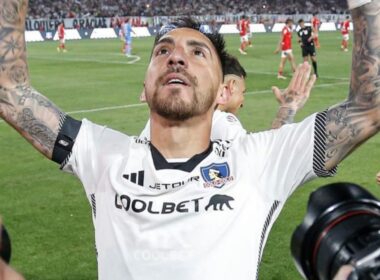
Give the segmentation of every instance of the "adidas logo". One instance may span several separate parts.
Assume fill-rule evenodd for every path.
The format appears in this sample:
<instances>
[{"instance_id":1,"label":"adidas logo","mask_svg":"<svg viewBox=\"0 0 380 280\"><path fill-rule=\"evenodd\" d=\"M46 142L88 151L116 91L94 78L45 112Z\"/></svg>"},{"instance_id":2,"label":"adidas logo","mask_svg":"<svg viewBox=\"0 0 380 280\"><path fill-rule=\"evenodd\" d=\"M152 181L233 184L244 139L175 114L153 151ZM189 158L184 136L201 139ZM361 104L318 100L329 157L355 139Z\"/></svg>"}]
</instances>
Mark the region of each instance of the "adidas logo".
<instances>
[{"instance_id":1,"label":"adidas logo","mask_svg":"<svg viewBox=\"0 0 380 280\"><path fill-rule=\"evenodd\" d=\"M144 185L144 171L138 171L137 173L123 174L123 178L131 182L143 187Z\"/></svg>"}]
</instances>

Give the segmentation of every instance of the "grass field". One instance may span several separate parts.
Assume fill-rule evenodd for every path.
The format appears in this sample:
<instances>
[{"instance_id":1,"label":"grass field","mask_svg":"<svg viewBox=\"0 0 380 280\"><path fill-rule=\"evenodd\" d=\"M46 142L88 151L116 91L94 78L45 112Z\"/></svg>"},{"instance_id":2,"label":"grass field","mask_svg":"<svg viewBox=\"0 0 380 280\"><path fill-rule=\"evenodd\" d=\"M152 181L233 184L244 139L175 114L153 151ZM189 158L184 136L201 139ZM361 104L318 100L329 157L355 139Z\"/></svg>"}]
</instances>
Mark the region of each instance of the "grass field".
<instances>
[{"instance_id":1,"label":"grass field","mask_svg":"<svg viewBox=\"0 0 380 280\"><path fill-rule=\"evenodd\" d=\"M0 212L12 238L13 252L12 264L29 279L49 280L56 279L97 279L93 229L90 209L80 182L72 176L62 173L56 165L45 159L28 145L20 136L4 123L0 123ZM56 42L28 43L28 51L31 77L33 86L64 110L76 118L87 118L93 121L130 134L139 134L148 119L148 106L139 103L138 98L142 87L153 38L134 39L134 51L141 59L133 64L120 53L121 44L120 40L87 40L67 42L69 53L56 53ZM290 199L270 234L260 272L260 279L301 279L294 267L289 248L291 234L303 217L309 192L318 187L335 181L351 181L367 187L379 198L380 188L375 185L375 175L380 167L380 145L378 136L370 140L340 165L339 173L335 178L315 180L299 189ZM253 48L248 49L248 56L238 55L239 36L226 36L228 50L240 58L248 73L246 102L239 116L247 130L256 131L268 129L276 111L277 105L270 89L273 84L285 88L288 81L277 81L276 74L279 58L273 51L278 41L278 34L255 35ZM334 32L320 34L321 48L318 54L320 77L305 108L298 114L297 121L314 112L320 111L342 100L347 96L351 61L351 53L340 52L340 34ZM299 48L296 44L294 48L297 61L301 61ZM285 75L289 75L289 64Z\"/></svg>"}]
</instances>

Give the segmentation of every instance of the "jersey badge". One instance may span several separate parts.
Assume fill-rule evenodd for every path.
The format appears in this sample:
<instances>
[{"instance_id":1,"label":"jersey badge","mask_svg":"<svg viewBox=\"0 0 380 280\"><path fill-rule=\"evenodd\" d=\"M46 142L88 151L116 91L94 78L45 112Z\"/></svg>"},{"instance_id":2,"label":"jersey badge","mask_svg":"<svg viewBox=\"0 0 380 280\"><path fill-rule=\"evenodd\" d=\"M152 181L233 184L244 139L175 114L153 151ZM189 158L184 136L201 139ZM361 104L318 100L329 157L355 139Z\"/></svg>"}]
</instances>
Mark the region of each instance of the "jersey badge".
<instances>
[{"instance_id":1,"label":"jersey badge","mask_svg":"<svg viewBox=\"0 0 380 280\"><path fill-rule=\"evenodd\" d=\"M205 167L201 167L201 174L204 181L205 181L204 186L206 188L213 187L217 188L221 188L227 183L233 180L233 176L230 176L230 170L229 166L227 162L223 162L225 163L213 163Z\"/></svg>"}]
</instances>

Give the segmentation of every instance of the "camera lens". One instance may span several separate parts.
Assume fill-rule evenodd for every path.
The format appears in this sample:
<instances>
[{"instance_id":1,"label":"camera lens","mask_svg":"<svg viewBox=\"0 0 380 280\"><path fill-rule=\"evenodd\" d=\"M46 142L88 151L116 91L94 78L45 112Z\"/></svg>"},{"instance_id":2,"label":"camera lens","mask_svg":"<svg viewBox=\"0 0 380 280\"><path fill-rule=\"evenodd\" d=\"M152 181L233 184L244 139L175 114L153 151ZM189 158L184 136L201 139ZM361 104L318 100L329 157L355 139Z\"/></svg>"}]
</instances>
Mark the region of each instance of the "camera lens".
<instances>
[{"instance_id":1,"label":"camera lens","mask_svg":"<svg viewBox=\"0 0 380 280\"><path fill-rule=\"evenodd\" d=\"M1 229L0 237L1 235L0 244L0 257L7 263L11 262L10 261L11 255L11 244L8 232L7 231L4 226L5 225L0 225L0 231Z\"/></svg>"},{"instance_id":2,"label":"camera lens","mask_svg":"<svg viewBox=\"0 0 380 280\"><path fill-rule=\"evenodd\" d=\"M335 183L324 186L313 192L310 196L308 204L307 213L302 223L298 226L293 234L291 242L291 251L297 267L299 271L305 278L310 279L323 280L332 279L341 266L350 262L358 256L365 252L379 248L380 244L380 202L370 193L356 184L348 183Z\"/></svg>"}]
</instances>

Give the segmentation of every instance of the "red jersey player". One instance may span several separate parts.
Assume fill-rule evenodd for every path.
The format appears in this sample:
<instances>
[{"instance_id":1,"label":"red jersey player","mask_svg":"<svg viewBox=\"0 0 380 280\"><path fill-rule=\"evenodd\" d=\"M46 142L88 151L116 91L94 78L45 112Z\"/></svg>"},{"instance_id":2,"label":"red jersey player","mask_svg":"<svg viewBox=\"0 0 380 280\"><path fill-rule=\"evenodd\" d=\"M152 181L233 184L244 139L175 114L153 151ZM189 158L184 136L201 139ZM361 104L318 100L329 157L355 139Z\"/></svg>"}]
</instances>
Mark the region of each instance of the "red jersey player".
<instances>
[{"instance_id":1,"label":"red jersey player","mask_svg":"<svg viewBox=\"0 0 380 280\"><path fill-rule=\"evenodd\" d=\"M350 23L349 16L347 16L345 21L342 24L341 29L342 39L341 48L342 50L347 52L348 50L349 32Z\"/></svg>"},{"instance_id":2,"label":"red jersey player","mask_svg":"<svg viewBox=\"0 0 380 280\"><path fill-rule=\"evenodd\" d=\"M281 49L281 58L278 73L278 79L286 79L286 78L283 74L283 70L286 60L290 61L293 72L295 72L296 68L295 60L292 51L292 36L293 20L289 18L285 21L285 25L282 31L281 39L277 48L274 53L278 53Z\"/></svg>"},{"instance_id":3,"label":"red jersey player","mask_svg":"<svg viewBox=\"0 0 380 280\"><path fill-rule=\"evenodd\" d=\"M65 47L65 31L64 24L62 21L58 26L57 32L58 34L59 42L59 46L57 47L57 51L60 52L60 51L67 52L66 48Z\"/></svg>"},{"instance_id":4,"label":"red jersey player","mask_svg":"<svg viewBox=\"0 0 380 280\"><path fill-rule=\"evenodd\" d=\"M247 31L248 43L248 47L252 47L252 31L250 27L250 21L251 20L247 19Z\"/></svg>"},{"instance_id":5,"label":"red jersey player","mask_svg":"<svg viewBox=\"0 0 380 280\"><path fill-rule=\"evenodd\" d=\"M314 37L314 44L316 48L320 48L319 37L318 38L319 34L318 33L321 22L320 21L316 15L316 13L313 13L312 22L312 26Z\"/></svg>"},{"instance_id":6,"label":"red jersey player","mask_svg":"<svg viewBox=\"0 0 380 280\"><path fill-rule=\"evenodd\" d=\"M247 20L245 15L242 15L241 19L240 19L238 24L238 28L240 32L240 36L241 44L239 50L240 53L246 55L245 48L247 47L248 43L248 35L249 25L249 21Z\"/></svg>"}]
</instances>

